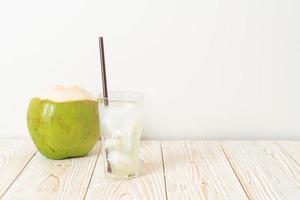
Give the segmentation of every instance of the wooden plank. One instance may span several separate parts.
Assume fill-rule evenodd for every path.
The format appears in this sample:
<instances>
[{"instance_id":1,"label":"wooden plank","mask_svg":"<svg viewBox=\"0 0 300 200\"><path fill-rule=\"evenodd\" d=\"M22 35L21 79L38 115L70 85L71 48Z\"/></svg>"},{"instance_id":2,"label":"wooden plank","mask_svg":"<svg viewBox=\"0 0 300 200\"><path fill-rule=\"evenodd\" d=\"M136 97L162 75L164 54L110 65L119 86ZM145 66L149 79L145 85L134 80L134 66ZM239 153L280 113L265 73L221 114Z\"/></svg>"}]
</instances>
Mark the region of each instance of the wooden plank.
<instances>
[{"instance_id":1,"label":"wooden plank","mask_svg":"<svg viewBox=\"0 0 300 200\"><path fill-rule=\"evenodd\" d=\"M276 143L279 147L283 151L294 160L300 165L300 141L276 141Z\"/></svg>"},{"instance_id":2,"label":"wooden plank","mask_svg":"<svg viewBox=\"0 0 300 200\"><path fill-rule=\"evenodd\" d=\"M230 199L234 200L239 199L239 200L248 199L231 167L224 154L220 146L217 142L184 141L164 141L162 144L162 149L165 169L166 185L168 199L213 199Z\"/></svg>"},{"instance_id":3,"label":"wooden plank","mask_svg":"<svg viewBox=\"0 0 300 200\"><path fill-rule=\"evenodd\" d=\"M4 194L5 192L9 187L15 180L36 152L36 150L32 142L31 141L19 140L0 140L0 199Z\"/></svg>"},{"instance_id":4,"label":"wooden plank","mask_svg":"<svg viewBox=\"0 0 300 200\"><path fill-rule=\"evenodd\" d=\"M286 199L293 200L299 200L300 196L300 167L298 163L290 157L271 141L257 141L255 142L226 142L223 146L224 150L234 169L245 189L249 197L256 200L263 199L270 199L275 200L279 199L286 200Z\"/></svg>"},{"instance_id":5,"label":"wooden plank","mask_svg":"<svg viewBox=\"0 0 300 200\"><path fill-rule=\"evenodd\" d=\"M61 160L48 160L39 153L36 154L18 178L3 197L3 199L27 199L31 200L36 199L38 200L43 199L83 199L89 184L100 149L100 142L98 142L88 156L77 158Z\"/></svg>"},{"instance_id":6,"label":"wooden plank","mask_svg":"<svg viewBox=\"0 0 300 200\"><path fill-rule=\"evenodd\" d=\"M104 157L103 152L98 160L94 174L89 188L87 194L86 199L94 200L97 199L103 199L107 200L112 199L114 200L119 199L131 199L135 200L148 199L152 199L156 200L165 199L164 177L163 174L163 165L161 156L160 141L142 141L141 147L140 160L140 176L134 179L122 181L115 181L105 177L104 170Z\"/></svg>"}]
</instances>

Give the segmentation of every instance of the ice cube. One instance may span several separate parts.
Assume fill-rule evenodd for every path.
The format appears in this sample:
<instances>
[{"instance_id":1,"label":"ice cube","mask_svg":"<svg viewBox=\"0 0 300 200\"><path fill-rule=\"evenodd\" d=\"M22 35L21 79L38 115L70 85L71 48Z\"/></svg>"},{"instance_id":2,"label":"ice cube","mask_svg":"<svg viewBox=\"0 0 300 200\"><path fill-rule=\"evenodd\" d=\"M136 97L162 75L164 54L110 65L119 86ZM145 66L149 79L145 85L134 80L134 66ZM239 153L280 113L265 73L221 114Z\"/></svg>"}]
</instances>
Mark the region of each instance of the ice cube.
<instances>
[{"instance_id":1,"label":"ice cube","mask_svg":"<svg viewBox=\"0 0 300 200\"><path fill-rule=\"evenodd\" d=\"M114 138L123 137L121 136L128 135L132 135L136 126L138 122L136 121L140 118L139 113L139 109L138 104L137 104L133 102L110 102L109 106L107 106L101 105L100 109L101 115L101 127L102 133L104 136L108 136L108 135Z\"/></svg>"},{"instance_id":2,"label":"ice cube","mask_svg":"<svg viewBox=\"0 0 300 200\"><path fill-rule=\"evenodd\" d=\"M110 150L108 154L108 158L107 158L111 164L115 165L124 166L124 167L127 166L131 165L132 161L132 158L128 155L125 154L118 151L116 151Z\"/></svg>"},{"instance_id":3,"label":"ice cube","mask_svg":"<svg viewBox=\"0 0 300 200\"><path fill-rule=\"evenodd\" d=\"M108 138L104 140L105 149L106 148L115 148L116 146L120 145L121 141L117 139L114 139Z\"/></svg>"}]
</instances>

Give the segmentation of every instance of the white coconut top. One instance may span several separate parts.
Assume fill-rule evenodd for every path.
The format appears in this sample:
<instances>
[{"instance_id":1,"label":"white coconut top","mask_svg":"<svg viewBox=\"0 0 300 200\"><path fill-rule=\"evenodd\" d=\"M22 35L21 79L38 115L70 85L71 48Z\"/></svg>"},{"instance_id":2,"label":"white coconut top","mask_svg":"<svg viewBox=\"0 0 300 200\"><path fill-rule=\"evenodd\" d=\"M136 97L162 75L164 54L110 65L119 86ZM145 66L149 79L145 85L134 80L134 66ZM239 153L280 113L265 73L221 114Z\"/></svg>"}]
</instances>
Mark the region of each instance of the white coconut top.
<instances>
[{"instance_id":1,"label":"white coconut top","mask_svg":"<svg viewBox=\"0 0 300 200\"><path fill-rule=\"evenodd\" d=\"M48 100L56 102L76 101L85 100L91 100L96 101L96 98L92 96L89 92L82 88L78 86L69 86L71 87L61 85L57 85L48 89L40 95L36 97L39 98L42 100Z\"/></svg>"}]
</instances>

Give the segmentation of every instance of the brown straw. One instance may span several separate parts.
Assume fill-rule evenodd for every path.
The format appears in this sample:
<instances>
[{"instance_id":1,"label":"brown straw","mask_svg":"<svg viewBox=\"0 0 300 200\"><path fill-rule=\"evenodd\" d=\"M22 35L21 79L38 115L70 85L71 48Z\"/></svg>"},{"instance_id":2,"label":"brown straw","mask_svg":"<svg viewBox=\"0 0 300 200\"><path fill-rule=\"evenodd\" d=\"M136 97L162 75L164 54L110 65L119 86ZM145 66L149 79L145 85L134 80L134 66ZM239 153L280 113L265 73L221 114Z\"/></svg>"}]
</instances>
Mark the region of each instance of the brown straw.
<instances>
[{"instance_id":1,"label":"brown straw","mask_svg":"<svg viewBox=\"0 0 300 200\"><path fill-rule=\"evenodd\" d=\"M103 37L99 37L99 45L100 57L101 67L102 79L103 95L104 99L104 103L107 107L108 103L108 92L107 85L106 72L105 63L104 48Z\"/></svg>"}]
</instances>

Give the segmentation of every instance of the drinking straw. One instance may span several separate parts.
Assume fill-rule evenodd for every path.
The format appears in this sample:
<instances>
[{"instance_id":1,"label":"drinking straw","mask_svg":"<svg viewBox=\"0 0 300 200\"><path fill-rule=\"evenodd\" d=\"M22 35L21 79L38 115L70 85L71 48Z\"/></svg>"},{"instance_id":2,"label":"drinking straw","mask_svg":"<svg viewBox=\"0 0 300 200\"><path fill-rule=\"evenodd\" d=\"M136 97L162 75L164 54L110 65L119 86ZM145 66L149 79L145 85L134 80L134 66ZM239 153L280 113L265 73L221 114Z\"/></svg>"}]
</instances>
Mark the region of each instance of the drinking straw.
<instances>
[{"instance_id":1,"label":"drinking straw","mask_svg":"<svg viewBox=\"0 0 300 200\"><path fill-rule=\"evenodd\" d=\"M103 37L99 37L99 43L100 59L101 66L102 82L103 93L104 101L104 105L108 106L108 94L107 83L106 74L105 61L104 48Z\"/></svg>"}]
</instances>

